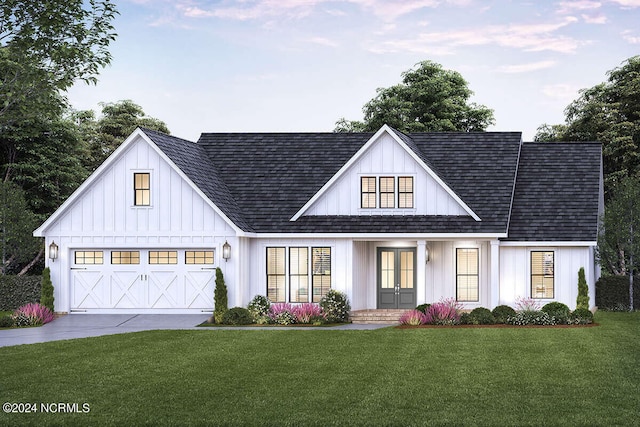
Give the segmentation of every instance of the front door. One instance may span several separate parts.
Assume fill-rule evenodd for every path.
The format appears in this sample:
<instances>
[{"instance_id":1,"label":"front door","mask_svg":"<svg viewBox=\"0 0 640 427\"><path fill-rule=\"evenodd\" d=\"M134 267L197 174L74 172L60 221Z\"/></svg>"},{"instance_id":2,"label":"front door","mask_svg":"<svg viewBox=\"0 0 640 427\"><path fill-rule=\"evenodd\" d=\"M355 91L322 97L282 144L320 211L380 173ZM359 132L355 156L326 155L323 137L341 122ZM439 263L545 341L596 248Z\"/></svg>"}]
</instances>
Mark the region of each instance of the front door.
<instances>
[{"instance_id":1,"label":"front door","mask_svg":"<svg viewBox=\"0 0 640 427\"><path fill-rule=\"evenodd\" d=\"M416 304L416 276L415 272L416 248L378 248L377 253L377 278L378 308L383 309L406 309L415 308Z\"/></svg>"}]
</instances>

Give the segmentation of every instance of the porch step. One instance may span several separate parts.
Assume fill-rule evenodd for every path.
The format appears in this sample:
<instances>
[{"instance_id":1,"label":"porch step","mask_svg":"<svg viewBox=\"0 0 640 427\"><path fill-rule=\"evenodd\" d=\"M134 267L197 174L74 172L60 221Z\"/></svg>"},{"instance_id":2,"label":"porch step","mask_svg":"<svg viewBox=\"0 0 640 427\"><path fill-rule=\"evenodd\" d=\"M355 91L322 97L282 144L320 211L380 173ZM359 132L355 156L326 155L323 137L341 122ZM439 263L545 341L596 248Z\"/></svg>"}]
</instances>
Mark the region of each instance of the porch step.
<instances>
[{"instance_id":1,"label":"porch step","mask_svg":"<svg viewBox=\"0 0 640 427\"><path fill-rule=\"evenodd\" d=\"M368 309L366 310L355 310L350 313L350 318L353 324L397 324L402 314L409 310L401 309Z\"/></svg>"}]
</instances>

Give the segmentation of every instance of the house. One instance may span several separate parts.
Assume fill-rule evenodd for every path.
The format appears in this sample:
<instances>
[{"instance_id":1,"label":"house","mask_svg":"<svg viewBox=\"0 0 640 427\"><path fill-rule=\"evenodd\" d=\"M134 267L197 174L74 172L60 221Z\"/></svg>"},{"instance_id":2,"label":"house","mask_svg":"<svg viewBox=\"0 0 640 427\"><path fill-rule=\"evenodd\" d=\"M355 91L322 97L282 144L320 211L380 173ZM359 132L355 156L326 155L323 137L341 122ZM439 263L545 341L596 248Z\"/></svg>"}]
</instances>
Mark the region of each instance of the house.
<instances>
[{"instance_id":1,"label":"house","mask_svg":"<svg viewBox=\"0 0 640 427\"><path fill-rule=\"evenodd\" d=\"M593 304L599 270L594 259L599 216L603 208L602 160L600 143L523 143L519 132L405 134L385 125L375 133L203 133L197 143L139 128L33 233L45 238L58 312L152 313L212 311L215 268L222 268L228 288L229 306L245 306L256 295L267 295L273 302L317 302L331 288L346 293L353 309L404 308L454 297L467 308L513 305L518 297L533 297L541 302L558 301L576 307L578 270L584 266Z\"/></svg>"}]
</instances>

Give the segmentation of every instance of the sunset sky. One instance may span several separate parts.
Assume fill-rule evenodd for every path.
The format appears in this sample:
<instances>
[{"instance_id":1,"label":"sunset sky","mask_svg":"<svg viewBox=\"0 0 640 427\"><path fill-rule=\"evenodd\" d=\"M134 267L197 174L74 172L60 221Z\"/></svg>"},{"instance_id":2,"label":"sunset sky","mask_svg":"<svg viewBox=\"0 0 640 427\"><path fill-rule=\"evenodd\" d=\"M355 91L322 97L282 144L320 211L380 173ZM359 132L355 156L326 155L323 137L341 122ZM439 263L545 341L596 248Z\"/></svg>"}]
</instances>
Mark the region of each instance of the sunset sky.
<instances>
[{"instance_id":1,"label":"sunset sky","mask_svg":"<svg viewBox=\"0 0 640 427\"><path fill-rule=\"evenodd\" d=\"M337 119L362 120L362 106L376 95L376 89L400 83L402 73L428 58L462 74L475 94L471 100L494 109L496 124L490 130L523 131L525 140L532 140L538 125L564 122L563 109L578 96L578 91L606 81L608 71L619 66L627 58L640 54L640 0L578 1L382 0L228 0L212 1L190 0L117 0L120 15L115 22L118 39L111 45L112 64L101 72L97 86L78 84L67 95L73 108L101 110L98 103L130 99L142 106L146 114L165 121L174 135L195 141L201 132L234 131L239 132L332 131Z\"/></svg>"}]
</instances>

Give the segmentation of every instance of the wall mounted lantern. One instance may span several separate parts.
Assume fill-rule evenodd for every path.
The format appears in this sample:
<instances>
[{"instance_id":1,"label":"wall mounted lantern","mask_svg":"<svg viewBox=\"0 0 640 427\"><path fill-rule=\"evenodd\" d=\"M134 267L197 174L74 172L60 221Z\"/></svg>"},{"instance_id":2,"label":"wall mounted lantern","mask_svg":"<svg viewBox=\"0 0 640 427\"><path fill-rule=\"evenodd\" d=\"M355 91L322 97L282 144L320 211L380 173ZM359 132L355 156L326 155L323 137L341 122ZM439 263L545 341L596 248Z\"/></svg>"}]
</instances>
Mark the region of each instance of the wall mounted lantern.
<instances>
[{"instance_id":1,"label":"wall mounted lantern","mask_svg":"<svg viewBox=\"0 0 640 427\"><path fill-rule=\"evenodd\" d=\"M231 254L231 247L230 245L226 240L222 248L222 256L226 263L230 258Z\"/></svg>"},{"instance_id":2,"label":"wall mounted lantern","mask_svg":"<svg viewBox=\"0 0 640 427\"><path fill-rule=\"evenodd\" d=\"M53 240L52 242L49 246L49 258L54 262L56 258L57 260L58 254L58 246Z\"/></svg>"}]
</instances>

